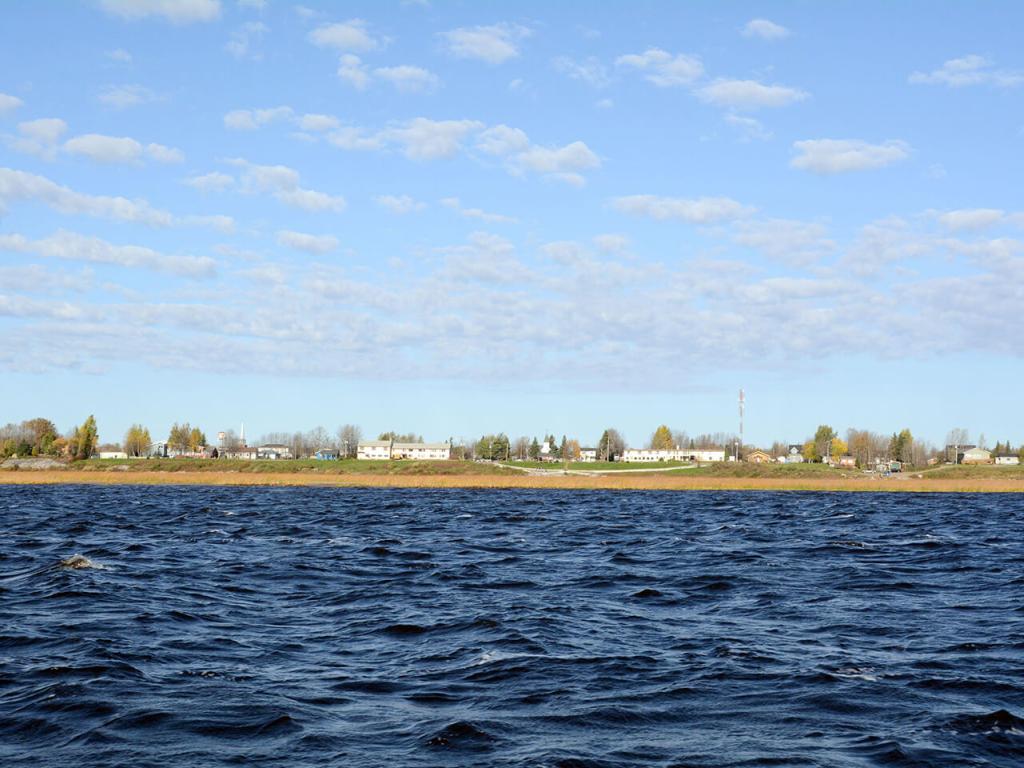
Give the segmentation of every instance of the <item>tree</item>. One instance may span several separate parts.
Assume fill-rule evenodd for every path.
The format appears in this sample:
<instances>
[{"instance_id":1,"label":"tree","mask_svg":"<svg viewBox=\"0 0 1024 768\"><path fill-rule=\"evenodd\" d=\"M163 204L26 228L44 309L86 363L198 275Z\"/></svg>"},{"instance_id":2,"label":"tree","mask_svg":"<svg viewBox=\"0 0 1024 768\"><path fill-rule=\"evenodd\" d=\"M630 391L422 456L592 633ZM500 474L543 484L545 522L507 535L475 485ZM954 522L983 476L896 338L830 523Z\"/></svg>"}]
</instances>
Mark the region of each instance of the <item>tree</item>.
<instances>
[{"instance_id":1,"label":"tree","mask_svg":"<svg viewBox=\"0 0 1024 768\"><path fill-rule=\"evenodd\" d=\"M190 429L188 439L188 447L191 452L198 452L207 445L207 440L205 435L198 427Z\"/></svg>"},{"instance_id":2,"label":"tree","mask_svg":"<svg viewBox=\"0 0 1024 768\"><path fill-rule=\"evenodd\" d=\"M357 456L358 445L362 438L362 431L360 427L352 424L345 424L338 428L337 433L339 449L346 458L351 458Z\"/></svg>"},{"instance_id":3,"label":"tree","mask_svg":"<svg viewBox=\"0 0 1024 768\"><path fill-rule=\"evenodd\" d=\"M190 438L192 429L188 421L180 425L175 421L170 431L167 442L168 449L177 452L186 452L190 450Z\"/></svg>"},{"instance_id":4,"label":"tree","mask_svg":"<svg viewBox=\"0 0 1024 768\"><path fill-rule=\"evenodd\" d=\"M332 448L331 438L326 429L322 426L318 426L306 433L305 441L309 449L312 453L325 449Z\"/></svg>"},{"instance_id":5,"label":"tree","mask_svg":"<svg viewBox=\"0 0 1024 768\"><path fill-rule=\"evenodd\" d=\"M893 434L889 444L888 454L890 459L909 464L913 464L913 438L909 429L903 429L901 432Z\"/></svg>"},{"instance_id":6,"label":"tree","mask_svg":"<svg viewBox=\"0 0 1024 768\"><path fill-rule=\"evenodd\" d=\"M522 436L515 440L513 451L514 457L521 461L526 459L530 446L530 441L528 437Z\"/></svg>"},{"instance_id":7,"label":"tree","mask_svg":"<svg viewBox=\"0 0 1024 768\"><path fill-rule=\"evenodd\" d=\"M804 443L802 450L802 455L805 461L812 462L819 460L820 455L817 451L817 447L814 440L809 440Z\"/></svg>"},{"instance_id":8,"label":"tree","mask_svg":"<svg viewBox=\"0 0 1024 768\"><path fill-rule=\"evenodd\" d=\"M597 451L598 458L605 461L612 461L618 456L623 456L625 449L625 442L618 430L611 428L607 428L603 433L598 444Z\"/></svg>"},{"instance_id":9,"label":"tree","mask_svg":"<svg viewBox=\"0 0 1024 768\"><path fill-rule=\"evenodd\" d=\"M830 425L820 425L816 431L814 439L814 450L815 452L814 461L821 461L823 457L828 456L832 440L838 435Z\"/></svg>"},{"instance_id":10,"label":"tree","mask_svg":"<svg viewBox=\"0 0 1024 768\"><path fill-rule=\"evenodd\" d=\"M664 423L657 428L650 439L650 448L657 450L669 450L673 448L673 443L672 432Z\"/></svg>"},{"instance_id":11,"label":"tree","mask_svg":"<svg viewBox=\"0 0 1024 768\"><path fill-rule=\"evenodd\" d=\"M90 415L83 424L75 429L72 452L72 458L76 460L82 460L87 459L92 456L95 451L98 441L98 432L96 422L94 416Z\"/></svg>"},{"instance_id":12,"label":"tree","mask_svg":"<svg viewBox=\"0 0 1024 768\"><path fill-rule=\"evenodd\" d=\"M848 444L837 436L831 439L829 455L834 458L837 458L846 455L848 452Z\"/></svg>"},{"instance_id":13,"label":"tree","mask_svg":"<svg viewBox=\"0 0 1024 768\"><path fill-rule=\"evenodd\" d=\"M140 424L133 424L128 430L124 438L124 451L131 457L141 457L147 455L152 442L150 435L149 430Z\"/></svg>"},{"instance_id":14,"label":"tree","mask_svg":"<svg viewBox=\"0 0 1024 768\"><path fill-rule=\"evenodd\" d=\"M571 439L564 443L562 451L564 461L574 461L578 460L581 454L581 449L578 440L574 439Z\"/></svg>"},{"instance_id":15,"label":"tree","mask_svg":"<svg viewBox=\"0 0 1024 768\"><path fill-rule=\"evenodd\" d=\"M53 443L59 436L55 425L49 420L41 417L22 422L21 426L23 431L28 434L31 444L31 452L35 455L43 455L51 453Z\"/></svg>"},{"instance_id":16,"label":"tree","mask_svg":"<svg viewBox=\"0 0 1024 768\"><path fill-rule=\"evenodd\" d=\"M529 447L528 454L529 458L534 461L540 459L541 447L536 437L534 437Z\"/></svg>"},{"instance_id":17,"label":"tree","mask_svg":"<svg viewBox=\"0 0 1024 768\"><path fill-rule=\"evenodd\" d=\"M401 443L419 443L423 442L422 436L411 433L403 434L393 431L384 432L379 435L378 440L388 440Z\"/></svg>"}]
</instances>

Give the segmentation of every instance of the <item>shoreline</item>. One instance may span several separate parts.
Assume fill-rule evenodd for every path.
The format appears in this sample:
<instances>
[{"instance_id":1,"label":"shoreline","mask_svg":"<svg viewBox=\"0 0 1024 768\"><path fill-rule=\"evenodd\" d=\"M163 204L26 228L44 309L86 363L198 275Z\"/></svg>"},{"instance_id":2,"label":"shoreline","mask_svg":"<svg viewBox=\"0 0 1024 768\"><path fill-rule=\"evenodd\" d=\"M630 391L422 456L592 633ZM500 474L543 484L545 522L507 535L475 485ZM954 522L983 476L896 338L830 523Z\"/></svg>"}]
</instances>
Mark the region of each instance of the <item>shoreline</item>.
<instances>
[{"instance_id":1,"label":"shoreline","mask_svg":"<svg viewBox=\"0 0 1024 768\"><path fill-rule=\"evenodd\" d=\"M447 488L704 491L710 490L957 493L1024 493L1024 478L890 478L810 477L792 478L687 476L680 474L582 475L426 474L332 474L212 471L144 471L122 472L70 470L23 470L0 472L0 485L189 485L194 486L423 488Z\"/></svg>"}]
</instances>

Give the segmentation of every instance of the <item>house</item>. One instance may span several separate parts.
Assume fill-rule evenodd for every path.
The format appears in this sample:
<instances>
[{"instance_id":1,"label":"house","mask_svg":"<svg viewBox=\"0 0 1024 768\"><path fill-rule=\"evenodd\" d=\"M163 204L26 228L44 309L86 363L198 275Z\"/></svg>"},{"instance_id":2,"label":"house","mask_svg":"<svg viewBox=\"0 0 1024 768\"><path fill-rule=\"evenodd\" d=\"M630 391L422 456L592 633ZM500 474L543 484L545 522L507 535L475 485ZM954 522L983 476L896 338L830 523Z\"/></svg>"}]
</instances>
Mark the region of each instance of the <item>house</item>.
<instances>
[{"instance_id":1,"label":"house","mask_svg":"<svg viewBox=\"0 0 1024 768\"><path fill-rule=\"evenodd\" d=\"M597 461L597 450L592 448L582 448L580 451L579 461L589 463Z\"/></svg>"},{"instance_id":2,"label":"house","mask_svg":"<svg viewBox=\"0 0 1024 768\"><path fill-rule=\"evenodd\" d=\"M766 452L761 450L755 450L748 453L745 457L745 461L749 463L771 463L773 460L772 456Z\"/></svg>"},{"instance_id":3,"label":"house","mask_svg":"<svg viewBox=\"0 0 1024 768\"><path fill-rule=\"evenodd\" d=\"M168 455L168 449L167 442L162 441L152 443L147 450L146 456L152 458L166 458Z\"/></svg>"},{"instance_id":4,"label":"house","mask_svg":"<svg viewBox=\"0 0 1024 768\"><path fill-rule=\"evenodd\" d=\"M99 459L127 459L128 457L127 453L122 451L101 451L97 454Z\"/></svg>"},{"instance_id":5,"label":"house","mask_svg":"<svg viewBox=\"0 0 1024 768\"><path fill-rule=\"evenodd\" d=\"M990 451L982 448L975 447L964 451L961 455L959 463L966 464L985 464L992 463L992 456Z\"/></svg>"},{"instance_id":6,"label":"house","mask_svg":"<svg viewBox=\"0 0 1024 768\"><path fill-rule=\"evenodd\" d=\"M540 448L539 461L556 461L555 452L555 448L549 441L545 440Z\"/></svg>"},{"instance_id":7,"label":"house","mask_svg":"<svg viewBox=\"0 0 1024 768\"><path fill-rule=\"evenodd\" d=\"M245 460L255 460L259 458L259 453L257 447L243 446L232 448L225 448L220 453L220 457L228 459Z\"/></svg>"},{"instance_id":8,"label":"house","mask_svg":"<svg viewBox=\"0 0 1024 768\"><path fill-rule=\"evenodd\" d=\"M389 460L391 457L391 440L379 440L371 441L359 442L357 448L357 459L364 460Z\"/></svg>"},{"instance_id":9,"label":"house","mask_svg":"<svg viewBox=\"0 0 1024 768\"><path fill-rule=\"evenodd\" d=\"M447 460L451 458L451 448L449 442L439 443L396 443L392 445L390 458L395 459L432 460Z\"/></svg>"},{"instance_id":10,"label":"house","mask_svg":"<svg viewBox=\"0 0 1024 768\"><path fill-rule=\"evenodd\" d=\"M971 444L966 444L962 445L947 445L945 451L947 463L962 463L964 453L969 450L976 448L978 446Z\"/></svg>"},{"instance_id":11,"label":"house","mask_svg":"<svg viewBox=\"0 0 1024 768\"><path fill-rule=\"evenodd\" d=\"M803 446L798 444L790 444L787 448L787 453L778 460L783 463L804 463L803 450Z\"/></svg>"},{"instance_id":12,"label":"house","mask_svg":"<svg viewBox=\"0 0 1024 768\"><path fill-rule=\"evenodd\" d=\"M341 457L339 451L335 449L320 449L314 453L313 458L317 460L337 460Z\"/></svg>"},{"instance_id":13,"label":"house","mask_svg":"<svg viewBox=\"0 0 1024 768\"><path fill-rule=\"evenodd\" d=\"M289 459L294 458L291 449L287 445L281 444L266 444L256 448L257 452L258 458L263 459L275 460L282 459Z\"/></svg>"},{"instance_id":14,"label":"house","mask_svg":"<svg viewBox=\"0 0 1024 768\"><path fill-rule=\"evenodd\" d=\"M697 462L720 462L726 460L725 451L716 449L685 449L683 450L677 450L677 459L681 460Z\"/></svg>"},{"instance_id":15,"label":"house","mask_svg":"<svg viewBox=\"0 0 1024 768\"><path fill-rule=\"evenodd\" d=\"M849 455L843 455L838 458L838 465L840 468L855 469L857 465L857 460L855 456Z\"/></svg>"},{"instance_id":16,"label":"house","mask_svg":"<svg viewBox=\"0 0 1024 768\"><path fill-rule=\"evenodd\" d=\"M1020 465L1020 458L1018 454L1006 453L1000 453L995 456L994 461L996 465Z\"/></svg>"}]
</instances>

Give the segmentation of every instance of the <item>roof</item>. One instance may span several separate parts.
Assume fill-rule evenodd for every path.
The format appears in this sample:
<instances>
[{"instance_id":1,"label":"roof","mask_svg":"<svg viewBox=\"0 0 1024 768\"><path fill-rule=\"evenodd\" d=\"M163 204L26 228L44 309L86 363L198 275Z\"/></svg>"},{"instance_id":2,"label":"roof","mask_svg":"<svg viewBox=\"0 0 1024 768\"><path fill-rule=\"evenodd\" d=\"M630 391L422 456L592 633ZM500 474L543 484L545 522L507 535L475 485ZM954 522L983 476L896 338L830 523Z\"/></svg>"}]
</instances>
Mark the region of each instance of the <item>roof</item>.
<instances>
[{"instance_id":1,"label":"roof","mask_svg":"<svg viewBox=\"0 0 1024 768\"><path fill-rule=\"evenodd\" d=\"M258 447L264 449L281 449L290 450L289 446L282 444L265 444Z\"/></svg>"},{"instance_id":2,"label":"roof","mask_svg":"<svg viewBox=\"0 0 1024 768\"><path fill-rule=\"evenodd\" d=\"M377 447L391 447L391 441L385 440L375 440L371 441L362 441L358 443L358 448Z\"/></svg>"},{"instance_id":3,"label":"roof","mask_svg":"<svg viewBox=\"0 0 1024 768\"><path fill-rule=\"evenodd\" d=\"M399 449L421 449L444 450L451 448L448 443L394 443L394 448Z\"/></svg>"}]
</instances>

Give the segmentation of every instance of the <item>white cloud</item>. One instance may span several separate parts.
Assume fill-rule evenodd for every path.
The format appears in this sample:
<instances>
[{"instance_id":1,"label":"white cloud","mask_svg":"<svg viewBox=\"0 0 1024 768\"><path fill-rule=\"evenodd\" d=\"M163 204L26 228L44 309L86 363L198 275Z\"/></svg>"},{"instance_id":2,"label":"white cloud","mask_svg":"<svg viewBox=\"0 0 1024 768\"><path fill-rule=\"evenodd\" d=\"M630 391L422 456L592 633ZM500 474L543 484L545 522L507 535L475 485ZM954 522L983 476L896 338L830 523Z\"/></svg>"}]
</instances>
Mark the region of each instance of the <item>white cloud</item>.
<instances>
[{"instance_id":1,"label":"white cloud","mask_svg":"<svg viewBox=\"0 0 1024 768\"><path fill-rule=\"evenodd\" d=\"M84 194L57 184L46 177L8 168L0 168L0 215L10 203L34 201L39 202L61 213L84 215L161 227L176 225L181 226L209 226L223 231L233 229L233 221L227 216L193 216L177 217L166 211L153 208L147 201L139 199L132 200L122 197Z\"/></svg>"},{"instance_id":2,"label":"white cloud","mask_svg":"<svg viewBox=\"0 0 1024 768\"><path fill-rule=\"evenodd\" d=\"M518 42L532 34L529 29L520 25L502 22L494 25L457 28L441 34L447 43L448 52L459 58L480 60L490 64L499 64L519 55Z\"/></svg>"},{"instance_id":3,"label":"white cloud","mask_svg":"<svg viewBox=\"0 0 1024 768\"><path fill-rule=\"evenodd\" d=\"M1002 222L1006 216L1005 211L998 209L963 209L944 212L937 216L938 220L945 228L953 230L978 230L987 228Z\"/></svg>"},{"instance_id":4,"label":"white cloud","mask_svg":"<svg viewBox=\"0 0 1024 768\"><path fill-rule=\"evenodd\" d=\"M608 253L619 254L626 252L629 246L629 239L625 236L617 234L606 233L594 236L592 239L595 245L600 251Z\"/></svg>"},{"instance_id":5,"label":"white cloud","mask_svg":"<svg viewBox=\"0 0 1024 768\"><path fill-rule=\"evenodd\" d=\"M128 164L139 163L145 156L160 163L179 163L184 161L184 155L180 150L153 143L144 146L134 139L127 137L115 137L98 134L87 134L69 139L63 146L64 151L74 155L82 156L103 164Z\"/></svg>"},{"instance_id":6,"label":"white cloud","mask_svg":"<svg viewBox=\"0 0 1024 768\"><path fill-rule=\"evenodd\" d=\"M267 0L237 0L237 5L241 8L248 8L260 11L264 10L267 6Z\"/></svg>"},{"instance_id":7,"label":"white cloud","mask_svg":"<svg viewBox=\"0 0 1024 768\"><path fill-rule=\"evenodd\" d=\"M345 54L340 57L337 75L339 78L358 90L365 90L368 86L370 82L370 77L369 68L365 65L359 57L353 54Z\"/></svg>"},{"instance_id":8,"label":"white cloud","mask_svg":"<svg viewBox=\"0 0 1024 768\"><path fill-rule=\"evenodd\" d=\"M771 218L739 221L735 223L736 230L733 240L737 243L754 249L775 260L792 265L803 266L814 264L835 250L836 244L827 237L827 230L823 224L784 219Z\"/></svg>"},{"instance_id":9,"label":"white cloud","mask_svg":"<svg viewBox=\"0 0 1024 768\"><path fill-rule=\"evenodd\" d=\"M802 90L778 84L768 85L752 80L717 79L711 83L698 89L697 94L703 101L722 107L737 109L756 109L766 107L782 107L808 98L808 94Z\"/></svg>"},{"instance_id":10,"label":"white cloud","mask_svg":"<svg viewBox=\"0 0 1024 768\"><path fill-rule=\"evenodd\" d=\"M909 82L916 84L940 84L952 87L962 87L976 85L991 85L997 87L1013 87L1024 84L1024 72L996 69L992 61L985 57L975 54L948 60L938 69L928 73L922 72L914 72L909 77Z\"/></svg>"},{"instance_id":11,"label":"white cloud","mask_svg":"<svg viewBox=\"0 0 1024 768\"><path fill-rule=\"evenodd\" d=\"M440 200L441 205L455 211L460 215L467 218L496 223L515 223L517 219L505 215L486 212L479 208L464 208L457 197L448 197Z\"/></svg>"},{"instance_id":12,"label":"white cloud","mask_svg":"<svg viewBox=\"0 0 1024 768\"><path fill-rule=\"evenodd\" d=\"M555 59L553 63L556 70L566 75L571 79L582 81L596 88L600 88L609 84L611 80L607 67L598 59L592 56L582 61L576 61L566 56L562 56Z\"/></svg>"},{"instance_id":13,"label":"white cloud","mask_svg":"<svg viewBox=\"0 0 1024 768\"><path fill-rule=\"evenodd\" d=\"M147 88L136 84L126 84L122 85L108 85L99 94L97 98L103 104L119 109L159 100L159 98L154 92Z\"/></svg>"},{"instance_id":14,"label":"white cloud","mask_svg":"<svg viewBox=\"0 0 1024 768\"><path fill-rule=\"evenodd\" d=\"M287 106L279 106L279 107L249 110L234 110L227 113L223 118L224 126L231 130L255 130L260 127L275 121L292 118L293 110Z\"/></svg>"},{"instance_id":15,"label":"white cloud","mask_svg":"<svg viewBox=\"0 0 1024 768\"><path fill-rule=\"evenodd\" d=\"M339 124L338 118L328 115L308 113L299 117L297 123L302 131L325 132L337 128Z\"/></svg>"},{"instance_id":16,"label":"white cloud","mask_svg":"<svg viewBox=\"0 0 1024 768\"><path fill-rule=\"evenodd\" d=\"M529 148L530 142L526 133L520 129L510 127L504 124L500 124L486 129L477 137L476 146L478 150L493 155L504 155L524 151Z\"/></svg>"},{"instance_id":17,"label":"white cloud","mask_svg":"<svg viewBox=\"0 0 1024 768\"><path fill-rule=\"evenodd\" d=\"M742 116L731 113L727 113L723 118L727 123L737 129L745 140L767 140L772 138L772 133L766 129L760 121L752 117Z\"/></svg>"},{"instance_id":18,"label":"white cloud","mask_svg":"<svg viewBox=\"0 0 1024 768\"><path fill-rule=\"evenodd\" d=\"M279 230L276 235L277 242L281 245L309 253L323 255L338 248L339 242L336 237L328 235L315 235L287 230Z\"/></svg>"},{"instance_id":19,"label":"white cloud","mask_svg":"<svg viewBox=\"0 0 1024 768\"><path fill-rule=\"evenodd\" d=\"M162 163L174 164L184 162L185 157L183 152L179 149L165 146L160 144L152 143L146 145L145 151L147 156L154 161Z\"/></svg>"},{"instance_id":20,"label":"white cloud","mask_svg":"<svg viewBox=\"0 0 1024 768\"><path fill-rule=\"evenodd\" d=\"M741 31L744 37L756 37L767 40L776 40L788 37L790 33L788 29L778 24L766 19L753 19L746 24Z\"/></svg>"},{"instance_id":21,"label":"white cloud","mask_svg":"<svg viewBox=\"0 0 1024 768\"><path fill-rule=\"evenodd\" d=\"M404 154L411 159L422 160L452 157L461 149L463 141L469 134L482 128L482 123L470 120L455 120L437 121L420 117L382 131L380 135L384 140L399 144Z\"/></svg>"},{"instance_id":22,"label":"white cloud","mask_svg":"<svg viewBox=\"0 0 1024 768\"><path fill-rule=\"evenodd\" d=\"M166 272L187 277L208 277L215 273L216 262L212 258L187 255L168 255L146 247L131 245L114 245L102 239L60 230L49 237L34 241L17 234L0 236L0 250L30 253L52 258L115 265L132 268L143 268Z\"/></svg>"},{"instance_id":23,"label":"white cloud","mask_svg":"<svg viewBox=\"0 0 1024 768\"><path fill-rule=\"evenodd\" d=\"M376 68L373 74L378 78L390 83L397 89L404 92L416 92L429 91L435 89L439 83L438 77L427 70L420 67L409 65L398 65L400 66Z\"/></svg>"},{"instance_id":24,"label":"white cloud","mask_svg":"<svg viewBox=\"0 0 1024 768\"><path fill-rule=\"evenodd\" d=\"M476 148L484 153L504 157L509 171L517 175L530 171L578 186L585 182L582 172L600 167L601 160L584 142L576 141L562 147L548 147L532 144L524 131L504 125L497 125L482 131L477 138Z\"/></svg>"},{"instance_id":25,"label":"white cloud","mask_svg":"<svg viewBox=\"0 0 1024 768\"><path fill-rule=\"evenodd\" d=\"M216 172L213 172L201 175L195 175L183 180L183 183L196 189L202 192L219 191L223 191L234 184L234 178L227 174Z\"/></svg>"},{"instance_id":26,"label":"white cloud","mask_svg":"<svg viewBox=\"0 0 1024 768\"><path fill-rule=\"evenodd\" d=\"M18 137L6 137L6 142L13 150L27 154L32 154L51 161L56 155L59 140L68 128L66 122L58 118L41 118L36 120L26 121L18 124Z\"/></svg>"},{"instance_id":27,"label":"white cloud","mask_svg":"<svg viewBox=\"0 0 1024 768\"><path fill-rule=\"evenodd\" d=\"M675 219L694 224L711 224L739 218L750 214L754 210L730 198L724 197L704 197L691 199L648 195L633 195L614 198L612 202L613 207L621 212L648 217L657 220L666 220Z\"/></svg>"},{"instance_id":28,"label":"white cloud","mask_svg":"<svg viewBox=\"0 0 1024 768\"><path fill-rule=\"evenodd\" d=\"M158 17L175 24L212 21L219 17L221 9L219 0L100 0L101 7L110 14L127 19L139 19L151 17Z\"/></svg>"},{"instance_id":29,"label":"white cloud","mask_svg":"<svg viewBox=\"0 0 1024 768\"><path fill-rule=\"evenodd\" d=\"M704 69L701 60L696 56L688 54L671 54L659 48L651 48L640 54L629 54L618 57L616 66L641 71L647 80L661 87L690 86L703 75Z\"/></svg>"},{"instance_id":30,"label":"white cloud","mask_svg":"<svg viewBox=\"0 0 1024 768\"><path fill-rule=\"evenodd\" d=\"M19 107L23 105L23 101L17 97L4 93L0 93L0 115L12 112Z\"/></svg>"},{"instance_id":31,"label":"white cloud","mask_svg":"<svg viewBox=\"0 0 1024 768\"><path fill-rule=\"evenodd\" d=\"M106 55L110 60L126 64L130 64L134 61L131 53L124 49L120 48L106 52Z\"/></svg>"},{"instance_id":32,"label":"white cloud","mask_svg":"<svg viewBox=\"0 0 1024 768\"><path fill-rule=\"evenodd\" d=\"M878 144L871 144L862 140L849 140L820 139L814 140L795 141L793 146L800 154L791 160L792 167L823 174L832 174L881 168L906 159L910 155L911 147L903 141L891 140Z\"/></svg>"},{"instance_id":33,"label":"white cloud","mask_svg":"<svg viewBox=\"0 0 1024 768\"><path fill-rule=\"evenodd\" d=\"M139 141L126 137L115 137L96 134L86 134L68 140L63 146L64 151L74 155L83 156L100 163L111 164L126 164L138 162L142 156L143 148Z\"/></svg>"},{"instance_id":34,"label":"white cloud","mask_svg":"<svg viewBox=\"0 0 1024 768\"><path fill-rule=\"evenodd\" d=\"M261 58L261 54L256 49L265 34L269 31L269 27L261 22L246 22L232 32L229 40L225 45L225 50L234 57L240 59L248 57L255 59Z\"/></svg>"},{"instance_id":35,"label":"white cloud","mask_svg":"<svg viewBox=\"0 0 1024 768\"><path fill-rule=\"evenodd\" d=\"M420 202L408 195L380 195L373 198L376 203L394 213L401 215L422 210L426 207L425 203Z\"/></svg>"},{"instance_id":36,"label":"white cloud","mask_svg":"<svg viewBox=\"0 0 1024 768\"><path fill-rule=\"evenodd\" d=\"M299 173L293 169L282 165L262 165L254 164L242 159L235 159L228 162L241 168L240 188L243 193L250 194L268 193L285 204L312 212L332 211L337 212L344 210L347 204L343 197L303 188L299 185L300 179Z\"/></svg>"},{"instance_id":37,"label":"white cloud","mask_svg":"<svg viewBox=\"0 0 1024 768\"><path fill-rule=\"evenodd\" d=\"M328 134L327 141L341 149L353 151L368 151L382 149L386 143L380 134L368 134L364 129L351 126L344 126Z\"/></svg>"},{"instance_id":38,"label":"white cloud","mask_svg":"<svg viewBox=\"0 0 1024 768\"><path fill-rule=\"evenodd\" d=\"M351 51L364 52L376 50L381 47L382 42L369 34L366 22L360 19L352 19L346 22L321 25L309 33L309 40L320 47L328 47L343 51Z\"/></svg>"}]
</instances>

